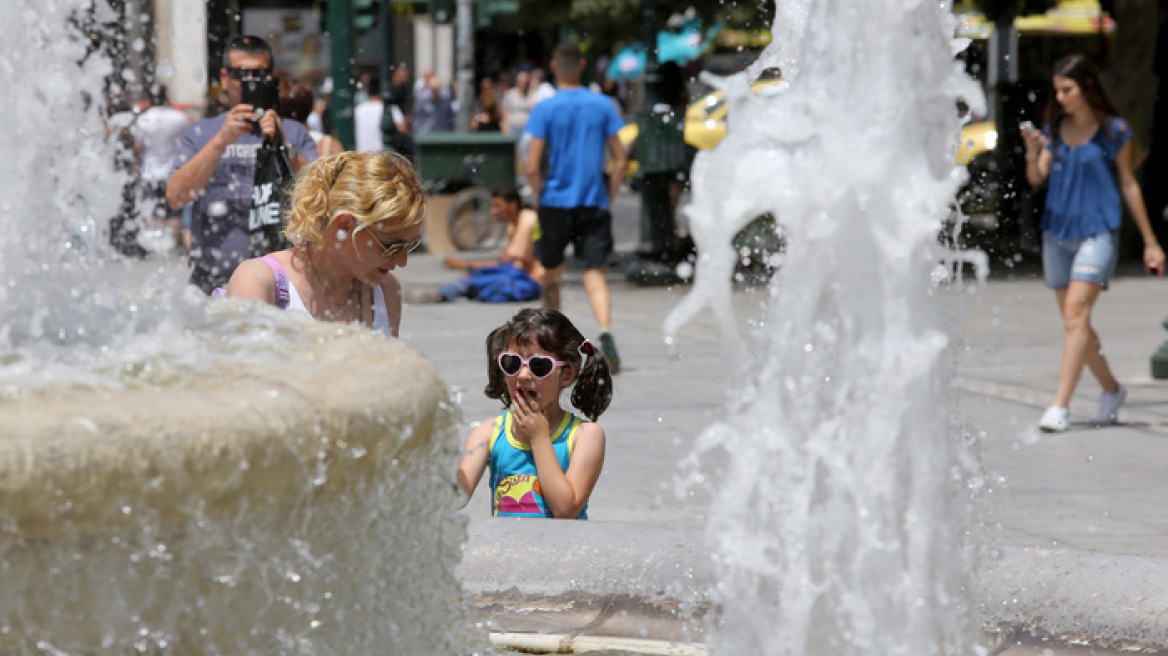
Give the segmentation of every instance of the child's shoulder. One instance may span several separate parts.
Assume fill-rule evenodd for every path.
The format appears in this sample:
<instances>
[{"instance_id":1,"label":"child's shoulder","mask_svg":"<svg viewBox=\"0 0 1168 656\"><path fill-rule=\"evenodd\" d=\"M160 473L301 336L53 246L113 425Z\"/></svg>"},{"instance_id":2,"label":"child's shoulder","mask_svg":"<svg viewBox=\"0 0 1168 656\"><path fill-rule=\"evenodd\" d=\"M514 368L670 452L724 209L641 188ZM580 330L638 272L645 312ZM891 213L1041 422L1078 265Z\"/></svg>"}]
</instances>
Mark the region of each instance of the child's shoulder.
<instances>
[{"instance_id":1,"label":"child's shoulder","mask_svg":"<svg viewBox=\"0 0 1168 656\"><path fill-rule=\"evenodd\" d=\"M499 429L506 418L508 412L502 412L502 413L473 422L472 426L472 430L480 430L495 431Z\"/></svg>"},{"instance_id":2,"label":"child's shoulder","mask_svg":"<svg viewBox=\"0 0 1168 656\"><path fill-rule=\"evenodd\" d=\"M605 434L604 428L597 422L589 419L581 415L573 413L573 417L577 420L576 432L580 434L597 434L601 436Z\"/></svg>"},{"instance_id":3,"label":"child's shoulder","mask_svg":"<svg viewBox=\"0 0 1168 656\"><path fill-rule=\"evenodd\" d=\"M504 420L504 415L497 416L484 419L472 423L470 432L467 439L468 446L473 446L477 444L490 444L493 440L495 436L499 434L499 430Z\"/></svg>"}]
</instances>

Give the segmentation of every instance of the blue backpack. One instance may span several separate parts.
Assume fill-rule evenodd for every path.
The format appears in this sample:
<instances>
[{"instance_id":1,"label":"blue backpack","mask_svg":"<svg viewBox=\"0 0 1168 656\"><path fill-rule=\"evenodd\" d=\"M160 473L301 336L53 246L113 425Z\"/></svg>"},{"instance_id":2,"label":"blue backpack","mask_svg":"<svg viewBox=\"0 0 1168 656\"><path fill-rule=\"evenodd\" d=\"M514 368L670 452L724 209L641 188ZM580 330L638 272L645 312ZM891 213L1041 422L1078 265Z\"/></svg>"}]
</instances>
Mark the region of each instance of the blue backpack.
<instances>
[{"instance_id":1,"label":"blue backpack","mask_svg":"<svg viewBox=\"0 0 1168 656\"><path fill-rule=\"evenodd\" d=\"M509 264L501 264L472 270L469 274L470 282L469 296L481 302L495 303L533 301L539 298L541 293L541 285L525 272Z\"/></svg>"}]
</instances>

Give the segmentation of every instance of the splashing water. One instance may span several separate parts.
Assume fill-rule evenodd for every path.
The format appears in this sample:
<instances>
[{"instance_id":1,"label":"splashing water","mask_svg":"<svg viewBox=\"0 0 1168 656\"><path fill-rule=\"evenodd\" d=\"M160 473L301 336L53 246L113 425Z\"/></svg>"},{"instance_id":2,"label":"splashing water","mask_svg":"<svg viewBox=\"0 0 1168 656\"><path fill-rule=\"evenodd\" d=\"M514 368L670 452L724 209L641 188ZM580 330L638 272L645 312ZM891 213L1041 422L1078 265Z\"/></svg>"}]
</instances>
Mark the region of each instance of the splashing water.
<instances>
[{"instance_id":1,"label":"splashing water","mask_svg":"<svg viewBox=\"0 0 1168 656\"><path fill-rule=\"evenodd\" d=\"M980 94L954 61L953 25L947 4L928 0L778 2L773 45L745 75L728 80L729 124L726 140L695 162L693 199L685 210L702 253L695 288L666 321L667 342L697 311L712 309L735 362L752 363L738 372L737 395L726 420L704 431L691 459L691 470L717 481L707 533L715 560L719 624L707 637L714 654L956 654L969 652L961 593L962 556L950 518L956 450L948 425L946 335L929 273L936 263L936 235L963 175L954 163L958 96L976 100ZM724 245L752 218L770 212L783 227L788 246L751 341L742 339L728 293L735 257ZM791 88L768 99L749 93L748 79L770 65L780 65Z\"/></svg>"},{"instance_id":2,"label":"splashing water","mask_svg":"<svg viewBox=\"0 0 1168 656\"><path fill-rule=\"evenodd\" d=\"M183 293L182 279L174 272L133 264L114 257L108 245L108 220L117 213L127 172L115 170L117 132L125 123L112 116L103 86L112 66L95 45L104 35L84 33L80 25L110 23L108 3L78 0L22 1L11 7L0 27L4 48L3 66L10 89L0 101L5 120L0 126L0 136L11 146L0 164L0 346L0 398L17 399L34 390L61 384L124 383L124 364L152 359L174 363L181 368L196 367L195 351L173 348L172 341L183 341L186 325L206 323L205 304Z\"/></svg>"},{"instance_id":3,"label":"splashing water","mask_svg":"<svg viewBox=\"0 0 1168 656\"><path fill-rule=\"evenodd\" d=\"M468 654L485 650L453 573L466 532L451 474L457 461L456 409L438 400L444 389L428 362L400 342L387 341L359 328L319 324L277 310L209 302L186 285L180 266L122 260L106 244L105 227L120 205L125 174L114 170L115 147L102 86L111 66L78 23L109 23L107 3L87 0L18 0L6 4L0 32L7 92L0 100L0 136L9 147L0 165L0 427L0 575L6 586L0 605L0 652L7 654L285 654L398 653ZM408 396L425 383L432 392L416 403ZM386 394L411 406L395 416ZM384 365L363 376L352 371L376 362ZM412 385L394 392L398 376Z\"/></svg>"}]
</instances>

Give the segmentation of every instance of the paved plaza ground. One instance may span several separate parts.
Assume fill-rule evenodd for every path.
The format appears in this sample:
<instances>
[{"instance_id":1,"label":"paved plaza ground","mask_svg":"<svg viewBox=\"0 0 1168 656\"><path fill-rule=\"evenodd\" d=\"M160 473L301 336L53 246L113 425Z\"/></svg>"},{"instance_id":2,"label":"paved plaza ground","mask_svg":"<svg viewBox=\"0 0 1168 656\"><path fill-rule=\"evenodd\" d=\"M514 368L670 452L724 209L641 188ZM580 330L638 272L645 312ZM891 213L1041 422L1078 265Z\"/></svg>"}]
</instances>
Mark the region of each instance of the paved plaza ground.
<instances>
[{"instance_id":1,"label":"paved plaza ground","mask_svg":"<svg viewBox=\"0 0 1168 656\"><path fill-rule=\"evenodd\" d=\"M1148 279L1131 272L1120 275L1099 303L1095 323L1114 369L1131 393L1117 426L1094 426L1100 388L1087 374L1072 403L1072 431L1057 435L1038 433L1036 422L1055 392L1061 344L1061 327L1053 296L1031 272L996 269L987 284L944 285L939 295L955 334L956 410L965 427L980 437L980 460L993 489L979 496L978 521L992 547L970 587L980 619L1003 626L1107 646L1168 647L1168 514L1164 510L1168 489L1161 478L1168 467L1168 382L1151 379L1149 357L1168 337L1160 322L1168 312L1168 281ZM689 565L704 562L699 537L705 510L701 498L679 500L674 492L679 460L689 453L696 436L722 413L726 390L722 347L710 316L702 316L680 333L679 357L671 357L663 342L661 322L689 287L647 288L628 285L614 266L612 273L614 328L623 361L612 406L601 420L609 436L605 469L592 499L587 527L544 523L537 527L490 519L484 485L464 511L471 519L471 536L461 574L498 631L545 631L686 640L693 628L671 625L669 609L638 607L634 599L645 590L668 591ZM485 398L485 335L515 312L520 306L464 302L406 307L401 336L432 359L460 401L466 422L495 415L498 405ZM436 255L418 254L400 274L407 289L432 289L453 277ZM563 298L564 310L589 337L596 331L578 275L569 275ZM505 542L529 544L532 566L500 574ZM733 304L745 317L765 302L765 288L736 290ZM538 597L549 609L570 593L579 597L571 609L534 613L523 605ZM1002 634L999 654L1039 654L1046 645L1008 645L1010 636ZM562 559L540 558L558 545ZM633 233L626 226L619 244Z\"/></svg>"}]
</instances>

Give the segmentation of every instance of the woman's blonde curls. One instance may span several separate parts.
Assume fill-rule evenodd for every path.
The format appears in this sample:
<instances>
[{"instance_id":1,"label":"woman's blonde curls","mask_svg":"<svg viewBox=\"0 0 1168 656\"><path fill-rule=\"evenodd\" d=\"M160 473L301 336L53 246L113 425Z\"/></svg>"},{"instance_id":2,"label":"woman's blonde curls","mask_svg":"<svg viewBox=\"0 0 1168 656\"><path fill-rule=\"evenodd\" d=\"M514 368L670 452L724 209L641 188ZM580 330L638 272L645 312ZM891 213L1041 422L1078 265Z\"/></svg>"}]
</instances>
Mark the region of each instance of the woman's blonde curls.
<instances>
[{"instance_id":1,"label":"woman's blonde curls","mask_svg":"<svg viewBox=\"0 0 1168 656\"><path fill-rule=\"evenodd\" d=\"M323 244L325 233L332 219L339 214L351 214L359 223L358 230L381 222L389 231L421 224L425 213L425 197L412 164L402 156L385 151L364 153L347 151L317 159L299 172L292 190L285 234L295 246L311 243Z\"/></svg>"}]
</instances>

